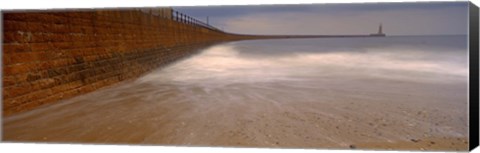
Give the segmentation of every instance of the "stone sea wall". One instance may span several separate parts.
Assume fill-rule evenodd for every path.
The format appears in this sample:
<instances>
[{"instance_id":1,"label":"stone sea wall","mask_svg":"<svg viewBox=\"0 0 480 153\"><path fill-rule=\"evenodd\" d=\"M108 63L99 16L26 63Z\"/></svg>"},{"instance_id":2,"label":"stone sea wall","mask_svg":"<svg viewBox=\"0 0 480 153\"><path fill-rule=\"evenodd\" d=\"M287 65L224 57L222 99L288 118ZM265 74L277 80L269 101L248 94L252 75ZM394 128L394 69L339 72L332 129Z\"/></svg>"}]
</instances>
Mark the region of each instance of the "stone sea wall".
<instances>
[{"instance_id":1,"label":"stone sea wall","mask_svg":"<svg viewBox=\"0 0 480 153\"><path fill-rule=\"evenodd\" d=\"M151 70L191 54L210 44L225 41L245 38L246 36L228 34L218 30L199 25L197 21L183 19L179 16L174 16L174 11L169 8L156 9L98 10L53 11L3 12L3 31L2 54L3 68L2 73L3 113L7 116L32 109L42 105L83 94L129 79L135 78Z\"/></svg>"}]
</instances>

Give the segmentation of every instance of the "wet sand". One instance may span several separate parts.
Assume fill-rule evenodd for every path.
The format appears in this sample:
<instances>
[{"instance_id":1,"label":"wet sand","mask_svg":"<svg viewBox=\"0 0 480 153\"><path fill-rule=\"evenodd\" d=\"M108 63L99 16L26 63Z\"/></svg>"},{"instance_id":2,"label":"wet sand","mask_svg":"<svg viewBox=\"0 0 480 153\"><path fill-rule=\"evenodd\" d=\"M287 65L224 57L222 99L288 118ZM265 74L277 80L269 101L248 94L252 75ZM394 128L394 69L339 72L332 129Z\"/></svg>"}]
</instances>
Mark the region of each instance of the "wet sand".
<instances>
[{"instance_id":1,"label":"wet sand","mask_svg":"<svg viewBox=\"0 0 480 153\"><path fill-rule=\"evenodd\" d=\"M166 92L155 90L153 86L146 84L129 86L128 83L93 93L6 119L4 123L4 140L11 141L93 143L142 144L201 146L269 147L296 148L377 149L426 150L466 150L468 146L467 137L467 119L464 111L449 108L466 108L466 104L454 102L467 100L461 94L467 91L461 86L424 84L388 81L362 80L365 85L352 86L351 83L340 84L323 82L313 89L298 88L287 93L277 92L269 88L296 88L294 82L281 85L261 84L254 88L247 88L239 84L207 91L193 87L180 88L176 86L164 87ZM211 99L216 94L222 94L226 92L232 92L236 95L225 99ZM192 99L163 100L187 95ZM243 99L243 94L254 95L256 100ZM384 90L387 81L390 86L389 90ZM129 91L119 93L111 90ZM343 90L345 84L351 88ZM381 84L381 88L376 84Z\"/></svg>"}]
</instances>

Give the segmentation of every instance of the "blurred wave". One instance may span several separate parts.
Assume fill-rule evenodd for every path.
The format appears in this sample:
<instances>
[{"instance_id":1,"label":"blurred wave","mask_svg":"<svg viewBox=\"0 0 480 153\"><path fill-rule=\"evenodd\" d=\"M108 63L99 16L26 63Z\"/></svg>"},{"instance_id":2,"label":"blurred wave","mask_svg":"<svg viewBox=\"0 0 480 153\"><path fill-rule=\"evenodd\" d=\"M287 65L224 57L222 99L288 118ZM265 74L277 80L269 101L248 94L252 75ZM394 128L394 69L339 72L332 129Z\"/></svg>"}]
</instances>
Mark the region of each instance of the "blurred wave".
<instances>
[{"instance_id":1,"label":"blurred wave","mask_svg":"<svg viewBox=\"0 0 480 153\"><path fill-rule=\"evenodd\" d=\"M194 58L180 62L139 79L140 82L162 83L171 82L196 83L204 83L208 82L217 84L240 83L291 80L317 81L325 77L355 77L360 78L365 77L370 78L375 77L379 78L426 82L445 83L453 81L464 81L468 75L466 36L399 36L397 37L373 38L335 38L259 40L234 42L215 46L205 50Z\"/></svg>"}]
</instances>

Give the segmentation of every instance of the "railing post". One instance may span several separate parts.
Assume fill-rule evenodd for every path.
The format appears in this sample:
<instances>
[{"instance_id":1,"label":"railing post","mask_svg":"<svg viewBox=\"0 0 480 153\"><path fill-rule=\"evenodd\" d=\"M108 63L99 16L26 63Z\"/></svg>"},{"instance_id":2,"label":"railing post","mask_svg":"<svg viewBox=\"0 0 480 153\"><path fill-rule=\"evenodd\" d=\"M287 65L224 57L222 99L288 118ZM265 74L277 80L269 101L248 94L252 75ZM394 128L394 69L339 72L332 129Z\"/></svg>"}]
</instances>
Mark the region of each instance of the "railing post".
<instances>
[{"instance_id":1,"label":"railing post","mask_svg":"<svg viewBox=\"0 0 480 153\"><path fill-rule=\"evenodd\" d=\"M182 22L184 22L184 17L182 13L180 13L180 22L184 23Z\"/></svg>"},{"instance_id":2,"label":"railing post","mask_svg":"<svg viewBox=\"0 0 480 153\"><path fill-rule=\"evenodd\" d=\"M183 14L183 23L186 23L186 16L187 15Z\"/></svg>"},{"instance_id":3,"label":"railing post","mask_svg":"<svg viewBox=\"0 0 480 153\"><path fill-rule=\"evenodd\" d=\"M179 13L176 11L175 12L175 21L179 22L177 21L179 21L178 16Z\"/></svg>"}]
</instances>

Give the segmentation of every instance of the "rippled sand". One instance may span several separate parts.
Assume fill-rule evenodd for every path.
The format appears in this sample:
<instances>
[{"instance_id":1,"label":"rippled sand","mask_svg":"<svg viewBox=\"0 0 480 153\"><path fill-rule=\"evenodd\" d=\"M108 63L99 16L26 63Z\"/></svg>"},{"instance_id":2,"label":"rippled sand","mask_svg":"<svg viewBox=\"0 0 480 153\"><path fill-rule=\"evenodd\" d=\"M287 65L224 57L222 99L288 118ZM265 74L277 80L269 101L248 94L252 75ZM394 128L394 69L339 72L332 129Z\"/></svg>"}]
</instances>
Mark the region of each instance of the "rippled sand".
<instances>
[{"instance_id":1,"label":"rippled sand","mask_svg":"<svg viewBox=\"0 0 480 153\"><path fill-rule=\"evenodd\" d=\"M417 81L396 77L388 78L383 75L373 76L365 74L354 68L340 68L327 74L336 74L342 71L339 75L323 75L323 72L307 71L291 62L282 65L282 60L276 62L277 66L273 67L262 59L257 59L253 64L248 61L239 61L238 54L227 54L225 46L208 49L199 55L154 72L139 79L127 82L15 116L4 118L3 137L5 141L85 143L146 144L164 145L261 147L361 149L442 150L468 150L467 87L466 76L437 74L445 77ZM304 61L313 68L326 69L310 62ZM357 76L343 75L350 71L359 72ZM436 75L428 73L419 73L422 78ZM228 65L221 60L231 61L235 64ZM397 70L398 76L409 76ZM314 75L305 75L304 72L319 73ZM372 73L372 69L364 69Z\"/></svg>"}]
</instances>

